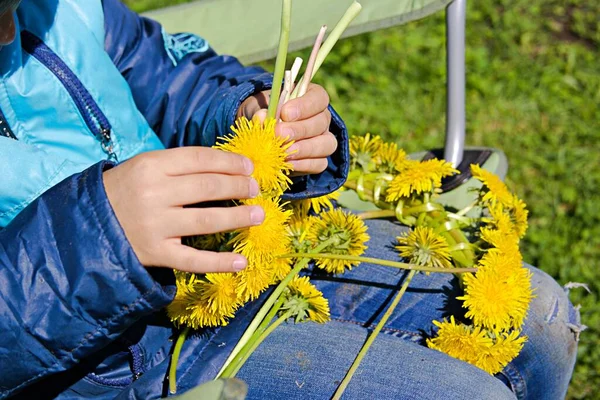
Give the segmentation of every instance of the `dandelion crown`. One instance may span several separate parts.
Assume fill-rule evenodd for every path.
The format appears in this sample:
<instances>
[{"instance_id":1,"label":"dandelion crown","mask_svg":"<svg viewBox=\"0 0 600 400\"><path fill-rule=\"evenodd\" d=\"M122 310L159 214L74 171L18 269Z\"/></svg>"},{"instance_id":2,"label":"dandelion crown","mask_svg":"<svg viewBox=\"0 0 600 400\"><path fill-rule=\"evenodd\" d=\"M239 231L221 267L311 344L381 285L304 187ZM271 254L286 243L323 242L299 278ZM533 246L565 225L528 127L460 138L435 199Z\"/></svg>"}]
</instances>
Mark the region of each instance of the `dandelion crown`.
<instances>
[{"instance_id":1,"label":"dandelion crown","mask_svg":"<svg viewBox=\"0 0 600 400\"><path fill-rule=\"evenodd\" d=\"M416 273L449 273L457 275L461 293L457 298L465 312L431 323L432 336L426 340L427 346L474 365L491 374L497 373L519 354L527 339L521 332L533 294L530 272L523 267L518 243L527 230L527 210L524 202L515 196L498 177L476 165L471 166L473 176L481 185L467 209L454 212L438 202L442 180L458 172L444 160L412 160L394 143L386 143L377 135L353 136L349 143L351 169L344 187L376 206L378 210L357 214L335 206L340 190L323 197L285 203L280 198L290 186L292 166L287 160L289 147L294 143L276 135L275 130L282 104L291 99L302 96L308 83L345 28L360 11L360 5L354 3L321 47L326 26L319 33L303 77L295 84L299 66L298 62L284 75L291 10L291 0L283 0L282 31L268 116L265 120L239 118L231 128L231 133L214 146L221 150L244 155L254 162L253 176L259 184L261 194L257 198L230 203L262 206L266 218L261 225L229 232L187 238L187 245L209 251L234 251L248 258L248 267L239 273L214 273L202 275L176 272L177 295L167 311L172 322L181 329L173 354L169 379L169 392L176 393L176 368L183 342L190 331L227 325L244 304L255 300L271 287L271 292L216 378L234 377L249 356L273 330L283 323L327 323L330 312L328 301L306 276L299 275L311 263L328 274L341 274L366 262L407 270L407 277L375 329L361 350L333 398L341 396L366 352L402 297ZM374 218L393 218L410 228L404 235L388 238L397 251L397 260L382 260L363 257L369 237L364 220Z\"/></svg>"}]
</instances>

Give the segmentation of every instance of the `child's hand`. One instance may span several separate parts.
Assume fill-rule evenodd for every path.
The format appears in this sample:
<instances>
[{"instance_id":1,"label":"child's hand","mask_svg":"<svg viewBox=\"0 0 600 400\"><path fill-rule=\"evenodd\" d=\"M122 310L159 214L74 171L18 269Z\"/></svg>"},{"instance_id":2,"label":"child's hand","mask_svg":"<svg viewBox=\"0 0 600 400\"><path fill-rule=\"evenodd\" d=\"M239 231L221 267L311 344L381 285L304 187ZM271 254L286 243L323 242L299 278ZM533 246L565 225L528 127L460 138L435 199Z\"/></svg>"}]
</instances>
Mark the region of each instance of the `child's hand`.
<instances>
[{"instance_id":1,"label":"child's hand","mask_svg":"<svg viewBox=\"0 0 600 400\"><path fill-rule=\"evenodd\" d=\"M195 273L220 272L233 272L241 270L247 266L247 259L241 255L232 253L217 253L197 250L181 244L181 237L186 236L222 232L261 224L266 216L260 206L241 206L225 208L186 208L182 206L211 201L251 198L258 195L259 189L256 181L250 176L253 171L252 161L242 156L209 148L195 147L183 147L146 153L135 157L105 172L103 178L108 199L137 257L144 266L162 266Z\"/></svg>"},{"instance_id":2,"label":"child's hand","mask_svg":"<svg viewBox=\"0 0 600 400\"><path fill-rule=\"evenodd\" d=\"M288 159L293 165L296 174L315 174L324 171L327 166L327 158L337 149L337 141L335 137L329 130L331 115L328 109L329 99L327 92L320 85L310 84L306 94L299 98L291 100L284 105L281 112L281 122L276 125L276 133L281 136L296 141L289 149L290 155ZM265 107L268 103L269 92L262 92L247 99L239 109L238 116L245 116L250 119L257 113L263 120L266 115Z\"/></svg>"}]
</instances>

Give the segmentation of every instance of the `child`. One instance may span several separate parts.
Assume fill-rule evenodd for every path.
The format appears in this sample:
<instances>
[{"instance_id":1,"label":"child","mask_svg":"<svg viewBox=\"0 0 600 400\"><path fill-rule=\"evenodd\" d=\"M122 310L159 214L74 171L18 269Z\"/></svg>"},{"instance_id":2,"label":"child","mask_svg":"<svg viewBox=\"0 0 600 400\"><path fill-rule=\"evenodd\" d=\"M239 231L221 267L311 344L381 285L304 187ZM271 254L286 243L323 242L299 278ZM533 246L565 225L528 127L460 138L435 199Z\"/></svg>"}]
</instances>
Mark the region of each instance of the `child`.
<instances>
[{"instance_id":1,"label":"child","mask_svg":"<svg viewBox=\"0 0 600 400\"><path fill-rule=\"evenodd\" d=\"M25 398L155 398L163 396L174 329L161 311L175 296L171 268L193 272L229 272L243 269L248 261L238 254L201 252L182 245L181 236L223 231L262 223L265 214L261 208L186 208L182 206L217 200L248 198L258 194L249 159L209 148L241 114L250 118L265 107L271 77L257 68L241 66L233 57L219 56L199 37L166 34L157 23L135 15L117 0L29 0L0 2L0 74L0 168L0 270L0 397L19 395ZM375 393L377 398L561 398L565 394L575 358L575 337L566 323L576 323L576 314L562 290L546 274L532 268L537 291L524 332L530 340L522 353L497 379L467 364L416 344L434 319L440 319L442 294L435 290L425 295L417 290L408 294L386 327L388 334L378 339L346 393L349 399ZM324 326L290 324L281 327L258 349L238 375L250 385L250 398L329 398L356 354L378 309L403 277L385 268L362 266L343 278L351 283L324 280L317 285L331 301L333 322ZM305 96L286 104L276 133L297 140L292 162L298 173L287 199L327 194L341 186L348 170L347 132L340 118L328 105L327 93L314 84ZM179 367L178 386L182 392L214 377L258 308L258 300L239 311L231 325L190 336L183 349ZM400 228L378 220L370 224L370 254L394 258L384 245ZM449 277L416 277L414 288L441 288ZM555 309L551 322L544 317Z\"/></svg>"}]
</instances>

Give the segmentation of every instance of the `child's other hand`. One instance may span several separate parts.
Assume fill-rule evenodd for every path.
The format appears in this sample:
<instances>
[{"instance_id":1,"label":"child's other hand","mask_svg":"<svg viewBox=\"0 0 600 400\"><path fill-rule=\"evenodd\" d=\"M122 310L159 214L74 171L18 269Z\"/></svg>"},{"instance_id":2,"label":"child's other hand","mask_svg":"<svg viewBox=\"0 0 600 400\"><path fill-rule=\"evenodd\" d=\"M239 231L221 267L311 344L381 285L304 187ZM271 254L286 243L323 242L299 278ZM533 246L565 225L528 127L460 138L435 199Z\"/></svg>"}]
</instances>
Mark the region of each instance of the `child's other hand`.
<instances>
[{"instance_id":1,"label":"child's other hand","mask_svg":"<svg viewBox=\"0 0 600 400\"><path fill-rule=\"evenodd\" d=\"M252 161L242 156L214 149L198 147L184 147L141 154L103 173L103 180L108 199L137 257L144 266L162 266L193 273L222 272L236 272L248 266L245 256L232 253L219 253L197 250L182 244L181 237L222 232L261 224L265 216L263 209L258 206L187 208L183 206L219 200L243 199L257 196L259 191L257 182L250 176L253 171Z\"/></svg>"},{"instance_id":2,"label":"child's other hand","mask_svg":"<svg viewBox=\"0 0 600 400\"><path fill-rule=\"evenodd\" d=\"M288 159L294 166L295 174L315 174L323 172L326 168L328 163L327 158L337 149L337 141L335 137L329 130L331 115L328 109L329 97L324 88L315 84L310 84L305 95L287 102L281 110L281 122L277 124L275 130L277 134L295 141L289 150L290 155ZM268 103L269 92L262 92L249 98L241 106L237 116L245 116L250 119L257 113L262 120L266 115L266 107Z\"/></svg>"}]
</instances>

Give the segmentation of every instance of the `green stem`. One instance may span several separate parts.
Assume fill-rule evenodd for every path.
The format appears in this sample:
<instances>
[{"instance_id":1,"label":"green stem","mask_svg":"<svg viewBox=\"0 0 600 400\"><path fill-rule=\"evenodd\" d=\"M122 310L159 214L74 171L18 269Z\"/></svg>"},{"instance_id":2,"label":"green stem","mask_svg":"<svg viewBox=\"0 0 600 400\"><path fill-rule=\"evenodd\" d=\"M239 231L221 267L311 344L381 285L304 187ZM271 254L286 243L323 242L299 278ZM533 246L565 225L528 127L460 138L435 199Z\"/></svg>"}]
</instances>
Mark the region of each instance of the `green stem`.
<instances>
[{"instance_id":1,"label":"green stem","mask_svg":"<svg viewBox=\"0 0 600 400\"><path fill-rule=\"evenodd\" d=\"M459 229L454 229L448 232L452 237L455 240L456 244L462 244L460 243L470 244L463 232ZM472 266L475 261L475 255L472 249L466 249L461 251L468 261L467 266Z\"/></svg>"},{"instance_id":2,"label":"green stem","mask_svg":"<svg viewBox=\"0 0 600 400\"><path fill-rule=\"evenodd\" d=\"M423 213L420 213L417 219L416 225L417 227L424 226L426 215L427 217L427 213L425 212L421 212Z\"/></svg>"},{"instance_id":3,"label":"green stem","mask_svg":"<svg viewBox=\"0 0 600 400\"><path fill-rule=\"evenodd\" d=\"M282 293L279 297L276 303L271 308L269 312L258 327L254 335L262 333L264 331L280 309L282 305L283 305L285 301L285 297Z\"/></svg>"},{"instance_id":4,"label":"green stem","mask_svg":"<svg viewBox=\"0 0 600 400\"><path fill-rule=\"evenodd\" d=\"M448 218L464 225L465 226L469 226L472 224L473 220L472 218L467 217L453 213L447 213Z\"/></svg>"},{"instance_id":5,"label":"green stem","mask_svg":"<svg viewBox=\"0 0 600 400\"><path fill-rule=\"evenodd\" d=\"M416 271L440 273L449 273L451 274L477 272L477 268L443 268L429 267L413 264L384 260L376 258L325 253L290 253L279 256L279 258L288 258L307 257L311 259L334 259L345 260L368 263L386 266L405 270Z\"/></svg>"},{"instance_id":6,"label":"green stem","mask_svg":"<svg viewBox=\"0 0 600 400\"><path fill-rule=\"evenodd\" d=\"M182 347L189 332L190 328L189 325L182 330L177 339L171 359L171 363L169 371L169 391L171 394L175 394L177 390L176 374L178 362L180 355Z\"/></svg>"},{"instance_id":7,"label":"green stem","mask_svg":"<svg viewBox=\"0 0 600 400\"><path fill-rule=\"evenodd\" d=\"M248 342L246 346L240 352L236 358L223 373L221 377L224 378L231 378L235 376L250 356L266 338L270 334L283 322L293 315L293 310L289 310L275 321L263 331L262 331L260 335L253 340Z\"/></svg>"},{"instance_id":8,"label":"green stem","mask_svg":"<svg viewBox=\"0 0 600 400\"><path fill-rule=\"evenodd\" d=\"M348 26L361 11L362 7L358 2L354 1L347 10L318 51L317 57L314 68L310 76L303 75L302 80L306 79L310 81L315 75L332 49ZM299 88L301 85L301 81L300 81L293 92L291 98L295 98L298 96Z\"/></svg>"},{"instance_id":9,"label":"green stem","mask_svg":"<svg viewBox=\"0 0 600 400\"><path fill-rule=\"evenodd\" d=\"M278 50L275 67L272 86L267 114L267 118L275 118L276 113L280 97L281 87L283 79L288 48L291 19L291 0L283 0L281 23L281 30Z\"/></svg>"},{"instance_id":10,"label":"green stem","mask_svg":"<svg viewBox=\"0 0 600 400\"><path fill-rule=\"evenodd\" d=\"M404 214L408 215L412 215L416 213L420 213L418 214L439 211L444 211L443 206L437 203L431 203L427 202L429 203L424 203L414 206L412 206L403 210Z\"/></svg>"},{"instance_id":11,"label":"green stem","mask_svg":"<svg viewBox=\"0 0 600 400\"><path fill-rule=\"evenodd\" d=\"M357 182L353 181L348 181L344 183L344 187L355 191L358 193L359 191ZM373 197L372 192L367 189L362 191L362 195L366 201L373 203L375 201Z\"/></svg>"},{"instance_id":12,"label":"green stem","mask_svg":"<svg viewBox=\"0 0 600 400\"><path fill-rule=\"evenodd\" d=\"M350 382L359 365L379 333L391 316L396 307L403 296L416 273L416 271L411 271L407 277L400 290L371 334L361 349L349 370L341 383L338 387L332 399L335 400L339 400Z\"/></svg>"},{"instance_id":13,"label":"green stem","mask_svg":"<svg viewBox=\"0 0 600 400\"><path fill-rule=\"evenodd\" d=\"M456 213L455 214L459 216L464 216L476 206L479 202L479 200L473 202L461 210Z\"/></svg>"},{"instance_id":14,"label":"green stem","mask_svg":"<svg viewBox=\"0 0 600 400\"><path fill-rule=\"evenodd\" d=\"M451 255L454 261L455 261L460 265L464 267L469 267L473 265L466 256L463 250L457 250L455 251L451 251ZM440 236L444 237L448 244L450 248L457 245L457 241L454 238L450 233L450 231L445 231L440 233Z\"/></svg>"},{"instance_id":15,"label":"green stem","mask_svg":"<svg viewBox=\"0 0 600 400\"><path fill-rule=\"evenodd\" d=\"M374 211L368 211L357 214L358 217L364 220L371 219L384 218L395 217L395 211L393 210L378 210Z\"/></svg>"},{"instance_id":16,"label":"green stem","mask_svg":"<svg viewBox=\"0 0 600 400\"><path fill-rule=\"evenodd\" d=\"M238 365L241 359L248 350L248 346L255 342L260 335L267 329L269 324L278 312L285 301L285 295L282 293L279 297L276 303L271 308L269 312L245 345L231 362L226 369L225 368L220 376L221 378L232 377L231 372L234 367Z\"/></svg>"},{"instance_id":17,"label":"green stem","mask_svg":"<svg viewBox=\"0 0 600 400\"><path fill-rule=\"evenodd\" d=\"M466 237L460 229L456 228L440 233L440 235L444 237L450 247L462 243L469 243ZM458 250L452 253L452 258L464 267L472 267L474 264L475 256L471 249L464 250ZM432 211L431 216L436 219L440 219L442 221L448 221L448 213L445 211Z\"/></svg>"},{"instance_id":18,"label":"green stem","mask_svg":"<svg viewBox=\"0 0 600 400\"><path fill-rule=\"evenodd\" d=\"M278 301L279 297L288 284L309 262L311 258L302 258L296 265L279 284L265 302L244 333L228 358L215 379L218 379L224 371L250 339L263 321L273 305ZM318 253L339 239L336 236L325 241L313 249L313 251Z\"/></svg>"}]
</instances>

